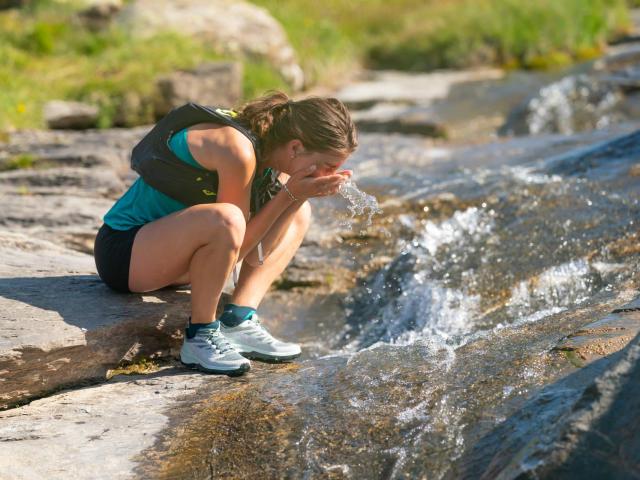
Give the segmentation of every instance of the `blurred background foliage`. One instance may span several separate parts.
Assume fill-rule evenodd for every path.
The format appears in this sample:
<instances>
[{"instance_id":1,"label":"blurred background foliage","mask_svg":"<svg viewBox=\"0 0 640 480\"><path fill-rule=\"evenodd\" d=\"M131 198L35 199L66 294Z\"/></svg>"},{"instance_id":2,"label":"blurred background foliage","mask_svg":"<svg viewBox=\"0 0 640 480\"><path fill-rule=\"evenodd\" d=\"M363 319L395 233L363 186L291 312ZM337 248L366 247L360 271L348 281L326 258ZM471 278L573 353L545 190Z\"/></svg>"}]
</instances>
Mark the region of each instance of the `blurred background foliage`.
<instances>
[{"instance_id":1,"label":"blurred background foliage","mask_svg":"<svg viewBox=\"0 0 640 480\"><path fill-rule=\"evenodd\" d=\"M298 0L253 0L254 4L264 7L282 24L305 72L308 85L331 85L361 68L421 71L443 68L461 68L490 65L512 68L547 69L598 56L609 41L627 32L630 27L629 8L640 5L640 0L396 0L325 0L321 2ZM100 127L112 126L115 107L129 91L144 96L152 95L158 75L182 68L191 68L205 61L229 59L221 56L208 44L167 32L145 40L135 39L116 25L97 32L86 28L76 14L81 6L73 1L33 0L25 7L0 11L0 128L43 127L42 107L47 100L55 98L94 102L101 107ZM289 92L288 86L273 67L260 60L244 60L244 95L247 100L273 87ZM136 123L153 122L151 110L141 113Z\"/></svg>"}]
</instances>

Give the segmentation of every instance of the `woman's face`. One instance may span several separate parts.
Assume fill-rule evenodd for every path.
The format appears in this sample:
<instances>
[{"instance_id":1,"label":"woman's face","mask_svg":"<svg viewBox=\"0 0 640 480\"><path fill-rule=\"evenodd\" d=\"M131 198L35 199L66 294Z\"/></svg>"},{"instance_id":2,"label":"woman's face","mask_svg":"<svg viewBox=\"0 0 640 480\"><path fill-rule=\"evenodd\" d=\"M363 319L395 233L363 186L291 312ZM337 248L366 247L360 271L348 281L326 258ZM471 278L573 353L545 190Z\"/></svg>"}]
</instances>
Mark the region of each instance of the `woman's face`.
<instances>
[{"instance_id":1,"label":"woman's face","mask_svg":"<svg viewBox=\"0 0 640 480\"><path fill-rule=\"evenodd\" d=\"M348 155L337 155L315 152L301 152L294 158L292 163L297 169L304 168L312 165L316 165L316 169L311 176L316 177L320 177L335 174L348 158Z\"/></svg>"},{"instance_id":2,"label":"woman's face","mask_svg":"<svg viewBox=\"0 0 640 480\"><path fill-rule=\"evenodd\" d=\"M348 154L341 154L314 152L306 151L303 147L301 142L294 140L277 153L278 157L277 162L280 167L280 170L290 175L299 170L315 165L316 169L311 176L316 177L331 175L339 171L338 169L343 165L349 156Z\"/></svg>"}]
</instances>

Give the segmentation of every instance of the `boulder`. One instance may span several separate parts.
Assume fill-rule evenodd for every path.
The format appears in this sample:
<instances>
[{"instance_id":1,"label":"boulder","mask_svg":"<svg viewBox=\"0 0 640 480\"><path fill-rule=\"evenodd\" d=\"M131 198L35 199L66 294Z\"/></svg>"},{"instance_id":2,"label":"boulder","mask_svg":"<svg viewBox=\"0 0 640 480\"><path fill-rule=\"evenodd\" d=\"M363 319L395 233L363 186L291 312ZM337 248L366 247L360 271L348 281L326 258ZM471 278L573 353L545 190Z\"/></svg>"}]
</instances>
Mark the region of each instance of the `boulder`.
<instances>
[{"instance_id":1,"label":"boulder","mask_svg":"<svg viewBox=\"0 0 640 480\"><path fill-rule=\"evenodd\" d=\"M470 82L486 80L499 79L504 76L504 71L497 69L477 69L479 70L455 71L446 71L418 74L389 70L363 72L360 79L346 86L338 91L335 96L351 108L357 109L370 107L380 102L397 103L408 105L418 105L427 106L435 101L447 98L453 86Z\"/></svg>"},{"instance_id":2,"label":"boulder","mask_svg":"<svg viewBox=\"0 0 640 480\"><path fill-rule=\"evenodd\" d=\"M26 2L26 0L0 0L0 10L2 10L12 8L22 7Z\"/></svg>"},{"instance_id":3,"label":"boulder","mask_svg":"<svg viewBox=\"0 0 640 480\"><path fill-rule=\"evenodd\" d=\"M633 301L615 310L605 317L587 325L560 342L556 350L565 352L570 348L579 355L588 354L582 367L554 383L545 386L530 398L511 415L477 441L458 461L459 468L451 471L446 478L475 479L519 479L530 478L553 479L608 478L635 478L640 462L640 434L637 427L640 423L640 335L636 335L640 297L636 297ZM597 348L598 339L603 348Z\"/></svg>"},{"instance_id":4,"label":"boulder","mask_svg":"<svg viewBox=\"0 0 640 480\"><path fill-rule=\"evenodd\" d=\"M0 373L0 408L5 408L63 387L83 382L104 380L108 370L123 360L134 360L141 356L168 355L180 342L182 328L188 316L190 301L188 291L167 289L148 294L120 294L109 289L96 274L93 257L25 234L5 232L0 233Z\"/></svg>"},{"instance_id":5,"label":"boulder","mask_svg":"<svg viewBox=\"0 0 640 480\"><path fill-rule=\"evenodd\" d=\"M57 479L119 479L132 478L136 464L136 457L156 442L156 435L170 422L167 413L183 398L188 399L202 383L210 383L215 387L230 381L225 378L190 373L184 369L145 376L117 377L105 384L68 391L32 402L28 405L0 413L0 443L2 447L0 458L0 478L15 480L29 480L38 478Z\"/></svg>"},{"instance_id":6,"label":"boulder","mask_svg":"<svg viewBox=\"0 0 640 480\"><path fill-rule=\"evenodd\" d=\"M172 109L191 101L202 104L232 107L238 104L242 97L242 81L243 73L242 64L238 62L217 62L203 64L192 70L177 71L165 76L160 77L157 81L157 85L159 94L156 100L154 109L157 116L161 117L167 114Z\"/></svg>"},{"instance_id":7,"label":"boulder","mask_svg":"<svg viewBox=\"0 0 640 480\"><path fill-rule=\"evenodd\" d=\"M485 479L494 478L508 479L523 478L557 479L605 478L620 479L637 477L640 463L640 384L640 334L629 343L618 361L583 389L576 391L566 387L556 392L557 398L552 396L551 392L534 397L515 418L532 421L537 427L534 431L530 430L528 438L509 439L501 443L501 448L481 477ZM530 409L536 404L539 410L533 415Z\"/></svg>"},{"instance_id":8,"label":"boulder","mask_svg":"<svg viewBox=\"0 0 640 480\"><path fill-rule=\"evenodd\" d=\"M405 107L389 104L378 104L367 111L354 112L352 117L359 130L365 132L378 132L391 133L414 134L430 137L442 138L447 137L447 130L445 126L434 119L428 108L412 107Z\"/></svg>"},{"instance_id":9,"label":"boulder","mask_svg":"<svg viewBox=\"0 0 640 480\"><path fill-rule=\"evenodd\" d=\"M130 167L130 154L133 147L151 127L147 126L128 129L109 129L80 131L62 130L28 130L18 131L11 134L7 143L0 143L0 170L18 156L26 155L30 157L33 168L82 167L103 167L112 169L121 178L131 180L135 174Z\"/></svg>"},{"instance_id":10,"label":"boulder","mask_svg":"<svg viewBox=\"0 0 640 480\"><path fill-rule=\"evenodd\" d=\"M90 2L86 9L79 12L80 17L84 20L90 28L103 27L109 24L110 20L122 9L123 5L122 0L98 0Z\"/></svg>"},{"instance_id":11,"label":"boulder","mask_svg":"<svg viewBox=\"0 0 640 480\"><path fill-rule=\"evenodd\" d=\"M118 177L112 168L97 167L93 168L69 167L60 167L40 170L36 169L21 169L4 172L0 172L0 194L23 195L53 195L62 193L66 195L117 198L125 191L125 185L122 179Z\"/></svg>"},{"instance_id":12,"label":"boulder","mask_svg":"<svg viewBox=\"0 0 640 480\"><path fill-rule=\"evenodd\" d=\"M53 100L46 103L44 107L44 115L47 126L53 129L83 129L95 127L97 123L99 111L98 107L79 102L57 100Z\"/></svg>"},{"instance_id":13,"label":"boulder","mask_svg":"<svg viewBox=\"0 0 640 480\"><path fill-rule=\"evenodd\" d=\"M118 22L134 34L147 37L159 32L170 30L178 33L195 37L212 43L221 54L263 59L274 65L295 91L304 87L304 74L297 61L295 52L289 43L285 32L279 23L265 9L241 0L228 1L224 0L135 0L128 4L118 15Z\"/></svg>"},{"instance_id":14,"label":"boulder","mask_svg":"<svg viewBox=\"0 0 640 480\"><path fill-rule=\"evenodd\" d=\"M122 0L92 0L87 3L86 8L78 13L79 16L88 28L92 30L99 30L107 27L118 12L122 9L123 5Z\"/></svg>"}]
</instances>

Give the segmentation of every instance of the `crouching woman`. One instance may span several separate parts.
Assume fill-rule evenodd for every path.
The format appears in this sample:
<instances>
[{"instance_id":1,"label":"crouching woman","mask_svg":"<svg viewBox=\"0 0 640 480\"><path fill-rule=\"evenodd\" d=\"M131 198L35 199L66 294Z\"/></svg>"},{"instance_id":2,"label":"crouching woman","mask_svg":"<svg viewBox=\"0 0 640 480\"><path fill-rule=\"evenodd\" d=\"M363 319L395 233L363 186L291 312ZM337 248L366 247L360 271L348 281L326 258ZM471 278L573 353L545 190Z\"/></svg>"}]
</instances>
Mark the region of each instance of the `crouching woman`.
<instances>
[{"instance_id":1,"label":"crouching woman","mask_svg":"<svg viewBox=\"0 0 640 480\"><path fill-rule=\"evenodd\" d=\"M120 292L149 292L169 286L191 284L191 310L181 351L181 362L210 373L239 374L251 368L249 358L278 361L296 358L301 352L299 345L275 339L259 321L257 310L270 285L283 271L301 244L311 218L308 198L335 194L352 171L339 169L357 147L356 130L346 107L338 99L314 97L292 101L284 93L276 91L244 104L238 111L189 104L170 113L156 125L134 149L132 158L142 157L146 166L138 169L141 175L103 217L104 222L95 239L94 253L98 274L108 286ZM223 287L239 262L241 266L233 294L219 318L215 316ZM199 182L194 189L185 181Z\"/></svg>"}]
</instances>

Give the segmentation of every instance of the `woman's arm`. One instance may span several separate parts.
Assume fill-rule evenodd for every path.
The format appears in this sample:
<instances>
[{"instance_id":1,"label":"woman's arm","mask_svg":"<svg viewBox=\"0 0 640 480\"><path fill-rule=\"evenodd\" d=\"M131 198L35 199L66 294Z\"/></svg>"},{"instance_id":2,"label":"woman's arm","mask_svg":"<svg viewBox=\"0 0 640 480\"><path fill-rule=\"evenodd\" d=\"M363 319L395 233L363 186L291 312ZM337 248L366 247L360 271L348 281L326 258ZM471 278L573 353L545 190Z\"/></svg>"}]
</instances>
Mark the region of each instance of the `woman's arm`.
<instances>
[{"instance_id":1,"label":"woman's arm","mask_svg":"<svg viewBox=\"0 0 640 480\"><path fill-rule=\"evenodd\" d=\"M261 241L262 245L262 255L266 259L282 240L290 226L296 214L302 206L309 203L305 201L292 201L290 205L286 209L278 218L264 236ZM259 260L258 249L254 248L246 255L245 259L250 265L255 266L259 265ZM265 206L269 204L269 201Z\"/></svg>"},{"instance_id":2,"label":"woman's arm","mask_svg":"<svg viewBox=\"0 0 640 480\"><path fill-rule=\"evenodd\" d=\"M189 147L196 160L207 169L218 172L218 189L216 201L220 203L229 203L237 206L242 212L247 223L243 243L240 249L238 261L242 260L248 253L255 248L261 239L293 201L285 192L280 192L274 197L255 215L249 221L249 207L251 195L251 187L256 169L256 160L253 146L247 138L237 130L230 127L227 131L228 137L223 137L225 141L221 141L216 131L209 129L204 129L191 132L188 137Z\"/></svg>"},{"instance_id":3,"label":"woman's arm","mask_svg":"<svg viewBox=\"0 0 640 480\"><path fill-rule=\"evenodd\" d=\"M273 236L272 231L281 231L283 218L288 217L288 222L285 222L288 227L293 216L290 211L295 212L299 206L294 209L292 204L299 203L292 200L284 191L280 191L259 210L249 221L246 228L244 240L240 249L238 261L244 259L249 253L253 251L253 258L248 262L252 264L257 264L257 244L262 241L264 255L273 248L270 240Z\"/></svg>"}]
</instances>

